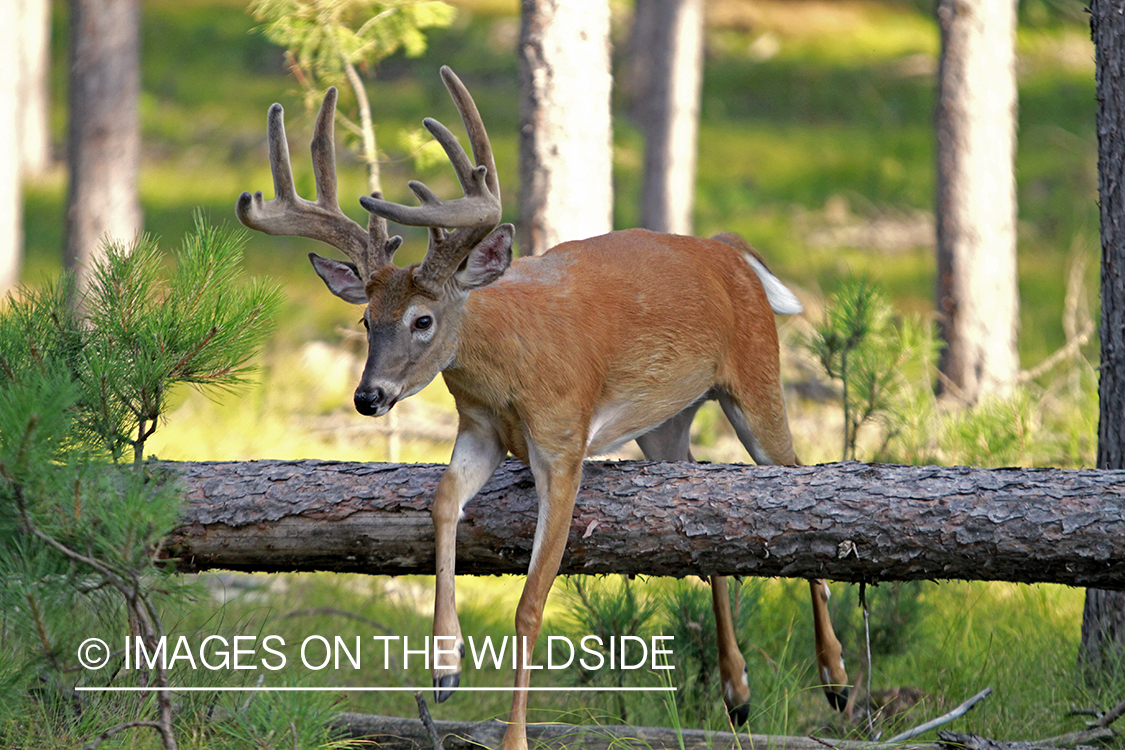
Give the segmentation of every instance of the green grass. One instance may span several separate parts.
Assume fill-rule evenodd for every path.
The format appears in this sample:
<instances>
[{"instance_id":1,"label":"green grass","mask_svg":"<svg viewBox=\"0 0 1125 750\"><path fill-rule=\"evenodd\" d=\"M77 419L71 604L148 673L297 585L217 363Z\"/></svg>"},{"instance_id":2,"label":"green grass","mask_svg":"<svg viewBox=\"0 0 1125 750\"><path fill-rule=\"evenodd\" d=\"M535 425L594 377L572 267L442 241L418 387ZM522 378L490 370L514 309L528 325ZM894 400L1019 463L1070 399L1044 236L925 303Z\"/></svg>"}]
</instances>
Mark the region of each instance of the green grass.
<instances>
[{"instance_id":1,"label":"green grass","mask_svg":"<svg viewBox=\"0 0 1125 750\"><path fill-rule=\"evenodd\" d=\"M875 654L874 691L906 687L921 690L922 702L882 727L889 732L900 731L947 711L985 687L994 687L994 695L956 724L954 729L1004 739L1048 737L1076 729L1075 720L1064 718L1070 705L1097 705L1099 698L1075 684L1074 674L1082 591L1063 587L984 583L925 583L919 592L923 615L898 635L897 651ZM414 655L404 669L402 645L393 645L391 669L384 669L382 652L371 649L371 635L409 635L412 645L429 632L429 578L376 579L327 573L229 579L207 576L209 596L225 602L190 610L179 619L168 618L170 631L197 639L208 633L283 636L293 667L281 676L317 684L405 686L428 690L429 674ZM754 703L748 730L759 733L829 733L838 737L855 730L830 709L816 683L807 585L798 581L760 581L738 619ZM486 578L460 581L462 632L477 639L513 635L510 617L520 579L507 577L501 586ZM698 683L691 664L678 659L688 644L673 643L672 685L689 687L677 696L680 723L686 727L728 729L716 684ZM621 724L621 705L612 694L587 694L567 698L561 693L536 693L531 696L529 720ZM363 667L311 671L296 666L297 644L310 635L341 636L349 646L357 635L363 639ZM832 605L853 680L863 672L862 624L854 587L835 583ZM436 719L477 720L506 716L508 696L502 693L459 694L446 703L429 705ZM411 693L344 693L335 706L340 710L411 716L415 709ZM564 582L558 582L534 662L545 663L546 636L559 635L576 639L586 632L573 622ZM625 703L626 721L636 725L666 725L668 706L662 694L637 694ZM512 678L508 670L474 669L468 661L462 685L506 686ZM641 598L665 597L675 581L641 579L634 586ZM574 672L544 672L536 674L535 685L574 685ZM626 685L660 685L660 674L646 671L627 677ZM616 685L613 673L593 673L587 685ZM868 589L868 600L877 610L887 585ZM620 589L616 578L586 582L593 588ZM684 582L698 589L707 609L710 595L703 584ZM651 632L670 632L668 621L656 620Z\"/></svg>"},{"instance_id":2,"label":"green grass","mask_svg":"<svg viewBox=\"0 0 1125 750\"><path fill-rule=\"evenodd\" d=\"M937 33L933 20L906 3L841 2L815 5L763 4L769 12L750 27L736 25L711 31L703 97L696 218L698 234L737 230L761 249L779 275L815 296L833 292L844 276L867 274L906 312L929 313L933 286L932 248L912 245L889 251L812 242L815 231L831 225L841 205L852 223L930 211L933 191L932 106ZM275 100L285 103L298 189L312 197L307 148L312 119L283 70L280 53L255 32L242 4L228 0L158 1L145 4L142 114L145 150L141 189L147 230L173 241L190 228L192 209L202 206L212 219L233 219L234 200L242 190L271 190L264 140L266 108ZM358 309L328 296L303 257L314 243L253 235L247 247L246 270L279 280L289 294L275 339L261 360L259 381L242 392L212 401L188 390L174 395L168 420L149 443L162 458L187 460L315 457L345 460L387 460L387 438L349 406L363 345L342 331L358 332ZM1115 703L1111 692L1092 697L1076 686L1073 675L1083 592L1059 587L928 583L919 598L927 615L911 628L904 650L876 658L874 687L917 686L927 698L902 724L920 723L990 684L997 692L955 728L1010 740L1043 737L1077 728L1060 718L1069 704ZM1021 354L1027 368L1061 345L1064 281L1072 256L1086 257L1087 296L1096 299L1098 235L1093 68L1087 29L1063 23L1021 30L1019 181L1020 224ZM434 35L430 52L418 61L388 60L372 92L382 135L434 115L449 120L453 111L435 73L447 61L467 80L488 123L507 200L506 219L515 219L518 110L512 49L493 43L513 22L514 2L478 3L484 11ZM167 615L175 633L280 631L296 639L315 632L345 635L383 632L358 620L293 612L333 606L403 634L428 634L431 579L377 579L319 574L263 577L219 606L209 593L198 605ZM761 732L844 732L815 685L807 589L802 582L772 581L758 585L758 605L745 615L742 634L755 701L751 730ZM66 177L58 170L26 190L27 280L60 269ZM1048 462L1073 465L1091 461L1096 399L1067 396L1053 374L1042 385L1042 418L1059 435ZM511 634L520 579L460 580L460 612L465 633ZM624 114L616 119L615 223L623 228L636 222L641 143ZM799 452L806 460L832 460L839 448L832 409L797 403L791 411ZM609 698L533 694L531 720L617 721L617 705ZM508 697L503 693L462 695L431 709L438 719L483 719L506 714ZM716 686L698 685L699 694L676 698L682 725L727 728ZM404 424L417 423L440 433L452 401L439 383L402 406ZM746 460L714 409L700 414L701 458ZM54 133L60 153L65 131L65 6L56 6ZM862 669L853 589L839 585L836 599L852 677ZM338 709L414 716L413 697L341 694ZM429 434L405 439L399 457L405 461L446 461L450 442ZM428 674L411 669L346 675L340 683L427 686ZM340 179L345 211L360 221L364 212L347 196L364 192L362 170L340 149ZM667 724L669 707L658 695L630 702L628 720L636 724ZM403 154L393 154L383 176L391 199L403 200L414 169ZM544 635L569 632L559 586L552 596ZM441 194L454 188L447 168L421 175ZM425 237L411 231L399 262L418 260ZM509 684L507 674L473 673L465 684ZM639 588L656 597L674 584L654 580Z\"/></svg>"}]
</instances>

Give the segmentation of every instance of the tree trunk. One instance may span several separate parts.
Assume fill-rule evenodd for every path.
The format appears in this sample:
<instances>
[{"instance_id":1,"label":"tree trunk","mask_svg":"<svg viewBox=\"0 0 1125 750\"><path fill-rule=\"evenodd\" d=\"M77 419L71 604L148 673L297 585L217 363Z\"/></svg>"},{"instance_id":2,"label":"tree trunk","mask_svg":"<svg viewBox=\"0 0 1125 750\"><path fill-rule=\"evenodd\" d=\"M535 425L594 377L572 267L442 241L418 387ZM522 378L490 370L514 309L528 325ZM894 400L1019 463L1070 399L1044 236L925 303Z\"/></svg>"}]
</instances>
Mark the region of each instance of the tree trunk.
<instances>
[{"instance_id":1,"label":"tree trunk","mask_svg":"<svg viewBox=\"0 0 1125 750\"><path fill-rule=\"evenodd\" d=\"M88 271L100 256L103 240L131 243L141 228L141 212L136 191L140 160L139 99L139 0L70 0L71 15L68 155L70 179L66 248L66 266L76 271L83 287Z\"/></svg>"},{"instance_id":2,"label":"tree trunk","mask_svg":"<svg viewBox=\"0 0 1125 750\"><path fill-rule=\"evenodd\" d=\"M19 10L19 26L17 35L18 69L18 99L20 103L19 150L23 174L28 177L40 176L50 167L49 104L48 73L49 69L50 9L49 0L16 0Z\"/></svg>"},{"instance_id":3,"label":"tree trunk","mask_svg":"<svg viewBox=\"0 0 1125 750\"><path fill-rule=\"evenodd\" d=\"M858 582L931 579L1005 580L1125 588L1125 472L919 467L849 463L811 467L760 467L685 463L587 462L561 572L676 576L715 574L820 578ZM433 573L434 555L430 502L444 466L271 461L167 465L185 479L189 504L167 551L187 571L217 568L260 571L327 570L389 574ZM471 574L526 573L535 531L537 502L530 470L508 461L466 507L458 531L458 571Z\"/></svg>"},{"instance_id":4,"label":"tree trunk","mask_svg":"<svg viewBox=\"0 0 1125 750\"><path fill-rule=\"evenodd\" d=\"M656 231L692 235L696 168L698 125L703 63L703 0L639 0L636 4L631 49L634 107L645 141L640 226Z\"/></svg>"},{"instance_id":5,"label":"tree trunk","mask_svg":"<svg viewBox=\"0 0 1125 750\"><path fill-rule=\"evenodd\" d=\"M1125 225L1125 194L1121 191L1125 180L1125 75L1125 19L1120 1L1093 0L1090 7L1092 35L1096 46L1097 114L1099 186L1102 253L1101 276L1101 361L1099 387L1100 418L1099 423L1098 467L1108 469L1125 468ZM1090 589L1087 594L1083 618L1079 660L1088 681L1094 683L1115 679L1125 664L1125 593Z\"/></svg>"},{"instance_id":6,"label":"tree trunk","mask_svg":"<svg viewBox=\"0 0 1125 750\"><path fill-rule=\"evenodd\" d=\"M521 118L520 137L520 252L525 255L540 254L562 241L585 238L609 232L612 227L612 140L610 102L612 80L610 72L609 11L608 1L570 2L563 0L523 0L519 49Z\"/></svg>"},{"instance_id":7,"label":"tree trunk","mask_svg":"<svg viewBox=\"0 0 1125 750\"><path fill-rule=\"evenodd\" d=\"M0 296L10 290L18 281L23 246L21 174L19 155L18 75L0 75ZM14 18L18 16L20 0L0 0L0 18Z\"/></svg>"},{"instance_id":8,"label":"tree trunk","mask_svg":"<svg viewBox=\"0 0 1125 750\"><path fill-rule=\"evenodd\" d=\"M944 389L968 403L974 403L986 394L1008 392L1020 371L1016 343L1018 324L1018 297L1016 257L1014 154L1017 93L1015 71L1015 0L939 0L937 11L942 40L936 117L937 181L936 206L938 275L936 295L940 330L945 343L940 362Z\"/></svg>"}]
</instances>

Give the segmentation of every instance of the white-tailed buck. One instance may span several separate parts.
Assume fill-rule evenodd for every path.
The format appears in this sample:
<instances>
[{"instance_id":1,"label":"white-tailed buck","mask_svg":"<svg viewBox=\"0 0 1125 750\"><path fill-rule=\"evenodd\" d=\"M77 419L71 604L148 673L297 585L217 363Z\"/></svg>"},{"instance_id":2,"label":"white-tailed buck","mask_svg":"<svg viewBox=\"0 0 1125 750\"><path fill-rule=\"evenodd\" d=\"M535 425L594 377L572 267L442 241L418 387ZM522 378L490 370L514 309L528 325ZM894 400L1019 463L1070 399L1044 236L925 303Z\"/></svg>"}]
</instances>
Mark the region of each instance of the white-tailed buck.
<instances>
[{"instance_id":1,"label":"white-tailed buck","mask_svg":"<svg viewBox=\"0 0 1125 750\"><path fill-rule=\"evenodd\" d=\"M455 605L455 531L462 509L510 452L532 468L539 502L538 521L526 583L516 613L517 642L530 652L540 631L544 605L563 556L584 459L634 439L652 460L691 460L688 427L703 401L717 399L742 443L759 464L796 464L783 399L774 313L798 313L801 305L736 234L703 239L630 230L560 245L542 256L511 260L513 226L501 223L500 192L490 143L473 100L455 74L445 67L440 71L468 131L476 166L446 127L428 118L425 125L447 152L465 193L460 199L444 201L419 182L409 183L422 205L412 208L385 201L377 194L359 200L371 214L367 230L342 214L337 201L333 133L336 91L326 93L311 146L318 197L313 203L295 195L280 104L271 107L268 118L269 148L276 198L266 202L260 192L241 194L236 209L243 224L272 235L295 235L321 240L343 251L352 263L309 255L313 265L332 293L351 303L363 304L370 353L353 401L358 412L379 417L441 374L455 399L460 423L452 457L433 500L437 570L433 629L436 647L433 676L439 702L459 685L464 647ZM750 699L743 660L735 639L725 578L712 576L713 598L718 624L723 698L733 717L745 721ZM825 605L827 587L812 581L818 671L831 701L842 709L847 679ZM429 249L422 263L401 268L391 262L401 238L388 236L386 221L429 228ZM526 748L525 721L530 660L520 651L505 749Z\"/></svg>"}]
</instances>

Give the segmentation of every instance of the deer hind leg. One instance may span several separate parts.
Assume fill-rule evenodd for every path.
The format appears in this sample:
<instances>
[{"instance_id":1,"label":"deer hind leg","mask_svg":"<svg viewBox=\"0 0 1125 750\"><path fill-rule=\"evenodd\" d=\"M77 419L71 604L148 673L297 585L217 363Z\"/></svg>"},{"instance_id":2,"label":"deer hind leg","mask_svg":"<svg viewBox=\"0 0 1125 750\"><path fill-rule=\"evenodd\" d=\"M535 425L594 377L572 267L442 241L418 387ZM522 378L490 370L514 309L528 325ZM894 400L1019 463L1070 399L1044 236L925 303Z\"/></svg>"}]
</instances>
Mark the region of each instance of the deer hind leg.
<instances>
[{"instance_id":1,"label":"deer hind leg","mask_svg":"<svg viewBox=\"0 0 1125 750\"><path fill-rule=\"evenodd\" d=\"M530 671L524 666L532 663L531 655L541 628L544 606L558 571L565 548L582 471L582 456L562 457L547 456L529 440L529 462L534 477L539 506L536 530L528 573L515 618L517 666L512 706L501 750L527 750L526 717Z\"/></svg>"},{"instance_id":2,"label":"deer hind leg","mask_svg":"<svg viewBox=\"0 0 1125 750\"><path fill-rule=\"evenodd\" d=\"M750 693L748 685L745 661L738 647L731 610L726 577L711 575L712 601L716 619L719 653L718 658L724 703L733 721L738 725L744 724L748 717ZM667 461L694 461L690 451L690 425L702 402L692 405L636 440L647 459Z\"/></svg>"},{"instance_id":3,"label":"deer hind leg","mask_svg":"<svg viewBox=\"0 0 1125 750\"><path fill-rule=\"evenodd\" d=\"M842 647L834 631L827 607L830 591L826 581L817 579L809 581L812 602L814 622L815 650L823 689L831 706L842 713L846 708L849 695L849 685L842 654Z\"/></svg>"},{"instance_id":4,"label":"deer hind leg","mask_svg":"<svg viewBox=\"0 0 1125 750\"><path fill-rule=\"evenodd\" d=\"M759 399L739 399L733 392L725 391L718 394L718 400L740 440L758 464L800 465L800 461L793 450L783 400L779 389L774 389L775 398ZM827 607L829 592L825 581L811 581L812 604L814 623L815 650L818 668L817 672L830 705L837 710L845 710L848 696L848 679L841 654L842 650L834 631ZM742 404L754 404L756 408L752 412Z\"/></svg>"},{"instance_id":5,"label":"deer hind leg","mask_svg":"<svg viewBox=\"0 0 1125 750\"><path fill-rule=\"evenodd\" d=\"M456 530L463 506L484 486L506 454L495 432L488 427L475 423L462 415L458 434L450 462L439 483L432 508L432 517L435 529L436 565L432 671L436 702L444 702L460 683L464 644L456 610L455 591Z\"/></svg>"}]
</instances>

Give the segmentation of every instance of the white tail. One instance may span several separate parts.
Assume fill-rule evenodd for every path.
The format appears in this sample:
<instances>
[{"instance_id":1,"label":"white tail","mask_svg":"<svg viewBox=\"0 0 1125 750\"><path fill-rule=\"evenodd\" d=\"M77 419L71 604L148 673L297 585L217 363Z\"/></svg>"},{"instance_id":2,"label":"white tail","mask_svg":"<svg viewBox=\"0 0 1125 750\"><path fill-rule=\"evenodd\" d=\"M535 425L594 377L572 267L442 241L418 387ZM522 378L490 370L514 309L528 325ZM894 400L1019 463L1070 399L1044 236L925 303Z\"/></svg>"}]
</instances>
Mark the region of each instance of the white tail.
<instances>
[{"instance_id":1,"label":"white tail","mask_svg":"<svg viewBox=\"0 0 1125 750\"><path fill-rule=\"evenodd\" d=\"M798 312L801 304L741 238L727 234L711 240L630 230L560 245L542 256L511 261L512 227L500 224L499 188L488 139L472 99L452 71L441 69L468 132L475 160L471 161L448 130L431 119L424 123L447 151L466 197L444 202L419 182L409 184L423 205L409 208L374 197L360 199L372 216L367 232L343 215L336 203L334 165L330 163L334 90L324 100L312 146L319 198L312 204L293 193L280 106L270 108L270 149L277 199L242 193L237 213L245 224L272 234L293 234L320 239L343 250L352 264L311 255L315 269L335 295L364 305L370 352L354 401L361 413L380 416L441 373L456 402L460 423L452 457L432 503L438 561L433 632L445 646L435 659L434 684L441 702L459 685L464 646L455 606L455 533L461 511L510 452L532 468L539 500L539 518L526 584L515 615L518 642L532 649L540 630L544 605L563 554L584 458L635 438L650 460L691 460L687 435L696 410L706 399L717 399L743 444L758 463L796 464L781 386L774 312ZM714 601L720 629L720 666L726 705L736 719L745 720L750 705L744 662L735 640L724 578L714 578ZM818 582L813 584L817 650L830 700L842 707L846 676ZM399 269L390 261L399 239L387 237L385 220L430 227L430 248L422 264ZM505 749L526 748L527 657L520 653Z\"/></svg>"}]
</instances>

